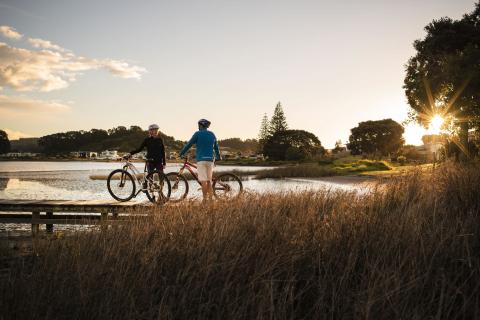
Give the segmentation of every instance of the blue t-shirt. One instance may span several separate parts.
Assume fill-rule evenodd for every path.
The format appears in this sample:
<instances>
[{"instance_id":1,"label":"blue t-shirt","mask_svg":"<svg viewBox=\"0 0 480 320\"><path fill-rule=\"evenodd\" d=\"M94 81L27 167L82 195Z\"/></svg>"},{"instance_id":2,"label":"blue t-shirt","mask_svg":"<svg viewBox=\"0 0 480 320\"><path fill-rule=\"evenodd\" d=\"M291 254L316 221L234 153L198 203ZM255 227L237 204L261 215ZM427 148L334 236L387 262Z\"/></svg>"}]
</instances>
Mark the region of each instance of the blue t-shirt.
<instances>
[{"instance_id":1,"label":"blue t-shirt","mask_svg":"<svg viewBox=\"0 0 480 320\"><path fill-rule=\"evenodd\" d=\"M196 147L196 161L214 161L214 159L219 160L221 159L219 147L214 133L206 129L201 129L195 133L189 141L182 149L179 156L183 156L195 143Z\"/></svg>"}]
</instances>

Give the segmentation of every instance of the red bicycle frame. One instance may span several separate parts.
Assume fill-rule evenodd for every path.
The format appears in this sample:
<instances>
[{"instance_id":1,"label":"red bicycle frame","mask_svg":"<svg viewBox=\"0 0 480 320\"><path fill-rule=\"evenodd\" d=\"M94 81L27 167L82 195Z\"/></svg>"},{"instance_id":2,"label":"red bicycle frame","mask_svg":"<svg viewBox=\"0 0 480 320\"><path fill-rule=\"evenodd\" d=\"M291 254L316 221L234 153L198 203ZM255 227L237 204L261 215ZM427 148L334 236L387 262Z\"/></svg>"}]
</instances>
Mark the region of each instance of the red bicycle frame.
<instances>
[{"instance_id":1,"label":"red bicycle frame","mask_svg":"<svg viewBox=\"0 0 480 320\"><path fill-rule=\"evenodd\" d=\"M181 176L186 168L190 173L201 186L200 180L199 182L198 178L198 175L196 171L193 169L197 169L197 166L194 164L188 161L188 157L185 157L185 160L182 167L181 168L178 173ZM214 180L214 179L215 178L211 179Z\"/></svg>"}]
</instances>

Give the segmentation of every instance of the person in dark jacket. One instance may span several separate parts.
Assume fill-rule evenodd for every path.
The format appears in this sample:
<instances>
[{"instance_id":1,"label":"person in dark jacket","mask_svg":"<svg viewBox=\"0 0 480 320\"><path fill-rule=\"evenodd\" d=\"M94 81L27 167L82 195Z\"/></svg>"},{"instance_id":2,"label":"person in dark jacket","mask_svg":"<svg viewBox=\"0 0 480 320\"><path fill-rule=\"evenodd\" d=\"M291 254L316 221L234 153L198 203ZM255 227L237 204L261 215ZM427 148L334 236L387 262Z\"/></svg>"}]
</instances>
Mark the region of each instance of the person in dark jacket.
<instances>
[{"instance_id":1,"label":"person in dark jacket","mask_svg":"<svg viewBox=\"0 0 480 320\"><path fill-rule=\"evenodd\" d=\"M153 124L148 127L149 137L145 138L140 147L132 151L125 156L128 158L137 153L142 151L145 147L147 149L147 153L146 158L148 159L147 166L148 172L151 172L155 170L162 172L166 164L165 148L164 145L163 140L158 134L159 127L157 124Z\"/></svg>"}]
</instances>

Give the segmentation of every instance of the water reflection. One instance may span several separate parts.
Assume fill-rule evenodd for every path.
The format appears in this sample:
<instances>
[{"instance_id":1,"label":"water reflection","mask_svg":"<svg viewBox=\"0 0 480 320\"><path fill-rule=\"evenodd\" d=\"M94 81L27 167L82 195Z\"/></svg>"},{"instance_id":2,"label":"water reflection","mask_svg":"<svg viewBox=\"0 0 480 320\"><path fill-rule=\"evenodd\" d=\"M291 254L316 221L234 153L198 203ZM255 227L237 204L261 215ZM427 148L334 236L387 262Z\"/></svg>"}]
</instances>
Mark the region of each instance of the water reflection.
<instances>
[{"instance_id":1,"label":"water reflection","mask_svg":"<svg viewBox=\"0 0 480 320\"><path fill-rule=\"evenodd\" d=\"M112 167L117 168L119 163L107 163L111 167L105 168L107 164L98 165L98 163L57 163L49 164L48 167L58 169L53 171L33 171L32 166L35 170L39 165L33 162L18 162L10 172L0 172L0 199L56 199L77 200L112 199L107 190L106 180L91 180L90 175L108 175ZM351 181L344 182L340 179L327 178L323 179L291 179L278 180L270 179L261 180L249 179L243 181L245 190L256 192L279 192L329 189L336 190L361 190L366 187ZM257 167L220 166L215 169L218 173L225 170L251 171L259 168ZM199 197L201 193L199 186L192 180L190 187L189 198ZM170 165L166 171L178 171L178 165ZM143 194L138 200L146 199ZM84 168L81 170L72 170L72 168ZM23 171L16 171L20 169L26 169Z\"/></svg>"}]
</instances>

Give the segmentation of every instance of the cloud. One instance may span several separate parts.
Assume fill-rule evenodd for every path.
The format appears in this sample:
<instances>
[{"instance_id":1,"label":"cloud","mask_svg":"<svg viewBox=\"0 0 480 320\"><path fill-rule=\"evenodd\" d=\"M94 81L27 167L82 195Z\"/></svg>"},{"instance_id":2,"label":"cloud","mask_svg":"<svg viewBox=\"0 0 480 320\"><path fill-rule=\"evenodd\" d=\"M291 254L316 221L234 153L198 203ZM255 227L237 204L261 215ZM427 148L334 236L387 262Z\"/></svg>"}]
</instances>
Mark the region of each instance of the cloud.
<instances>
[{"instance_id":1,"label":"cloud","mask_svg":"<svg viewBox=\"0 0 480 320\"><path fill-rule=\"evenodd\" d=\"M52 112L62 112L67 111L71 108L66 104L55 101L47 101L35 99L30 98L21 96L12 96L0 95L0 116L4 112L12 112L10 111L19 112L33 113Z\"/></svg>"},{"instance_id":2,"label":"cloud","mask_svg":"<svg viewBox=\"0 0 480 320\"><path fill-rule=\"evenodd\" d=\"M32 137L32 135L19 131L13 130L8 128L4 128L0 130L2 130L6 132L8 136L9 140L17 140L21 138L27 138Z\"/></svg>"},{"instance_id":3,"label":"cloud","mask_svg":"<svg viewBox=\"0 0 480 320\"><path fill-rule=\"evenodd\" d=\"M3 25L4 26L0 26L0 34L7 38L17 40L21 39L24 36L18 32L13 28L12 27Z\"/></svg>"},{"instance_id":4,"label":"cloud","mask_svg":"<svg viewBox=\"0 0 480 320\"><path fill-rule=\"evenodd\" d=\"M94 59L78 56L70 51L50 42L51 41L35 38L29 38L28 41L36 50L32 50L14 47L0 41L0 90L5 87L8 87L18 91L41 91L46 92L65 88L75 81L78 75L85 71L102 69L107 71L117 77L126 78L140 79L142 74L146 72L145 68L133 65L121 60L107 59Z\"/></svg>"},{"instance_id":5,"label":"cloud","mask_svg":"<svg viewBox=\"0 0 480 320\"><path fill-rule=\"evenodd\" d=\"M146 69L141 67L135 66L131 66L127 63L123 61L115 60L105 60L99 63L101 66L106 69L113 74L122 78L133 78L140 79L142 74L142 73L146 72Z\"/></svg>"},{"instance_id":6,"label":"cloud","mask_svg":"<svg viewBox=\"0 0 480 320\"><path fill-rule=\"evenodd\" d=\"M50 42L50 41L37 38L29 38L28 41L33 47L38 48L49 49L59 51L66 51L63 48Z\"/></svg>"}]
</instances>

